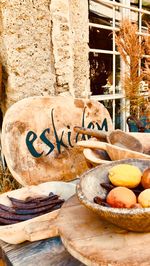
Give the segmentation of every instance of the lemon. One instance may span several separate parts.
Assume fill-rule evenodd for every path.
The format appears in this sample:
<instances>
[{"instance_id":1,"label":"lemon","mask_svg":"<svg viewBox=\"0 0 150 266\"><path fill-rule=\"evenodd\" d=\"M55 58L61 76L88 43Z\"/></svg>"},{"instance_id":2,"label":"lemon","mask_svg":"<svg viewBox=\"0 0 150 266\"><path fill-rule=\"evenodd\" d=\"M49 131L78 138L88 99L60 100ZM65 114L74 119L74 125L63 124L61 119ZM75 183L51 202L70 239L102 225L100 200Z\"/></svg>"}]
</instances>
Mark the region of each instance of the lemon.
<instances>
[{"instance_id":1,"label":"lemon","mask_svg":"<svg viewBox=\"0 0 150 266\"><path fill-rule=\"evenodd\" d=\"M119 164L113 167L109 170L109 174L108 176L112 184L116 186L121 186L129 188L133 188L137 186L140 183L141 179L142 173L138 167L132 165L126 164Z\"/></svg>"}]
</instances>

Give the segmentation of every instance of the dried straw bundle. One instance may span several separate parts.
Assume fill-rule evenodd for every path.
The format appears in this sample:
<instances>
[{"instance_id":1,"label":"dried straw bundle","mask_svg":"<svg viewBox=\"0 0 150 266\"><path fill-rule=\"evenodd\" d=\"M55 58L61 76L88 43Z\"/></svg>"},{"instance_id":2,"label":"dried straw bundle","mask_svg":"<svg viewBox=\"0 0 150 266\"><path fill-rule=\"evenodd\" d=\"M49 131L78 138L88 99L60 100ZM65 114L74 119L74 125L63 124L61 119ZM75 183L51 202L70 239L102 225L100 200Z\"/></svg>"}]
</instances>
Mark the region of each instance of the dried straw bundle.
<instances>
[{"instance_id":1,"label":"dried straw bundle","mask_svg":"<svg viewBox=\"0 0 150 266\"><path fill-rule=\"evenodd\" d=\"M139 66L144 53L144 39L143 37L139 37L137 33L138 32L138 28L136 24L131 22L127 19L126 19L124 20L123 20L120 26L120 30L116 35L116 44L119 52L122 58L126 65L126 71L122 81L124 90L125 92L126 99L130 100L130 113L133 115L137 115L142 107L144 106L145 102L145 97L140 95L140 84L143 79L144 75L143 71L139 71Z\"/></svg>"},{"instance_id":2,"label":"dried straw bundle","mask_svg":"<svg viewBox=\"0 0 150 266\"><path fill-rule=\"evenodd\" d=\"M145 63L145 67L144 72L143 70L145 81L146 79L150 87L150 57L146 57ZM150 36L148 36L144 38L145 44L144 46L145 50L145 54L149 56L150 56ZM148 32L150 35L150 25L146 24L148 28Z\"/></svg>"},{"instance_id":3,"label":"dried straw bundle","mask_svg":"<svg viewBox=\"0 0 150 266\"><path fill-rule=\"evenodd\" d=\"M149 57L146 57L145 62L145 67L143 71L144 76L144 80L146 80L147 81L149 90L148 91L148 98L150 97L150 40L150 36L148 36L144 38L145 43L144 46L145 51L145 55L149 56ZM147 118L147 120L150 126L150 105L149 98L147 101L147 105L145 106L145 110ZM148 32L150 35L150 24L147 24L146 22L146 24L148 28Z\"/></svg>"},{"instance_id":4,"label":"dried straw bundle","mask_svg":"<svg viewBox=\"0 0 150 266\"><path fill-rule=\"evenodd\" d=\"M5 170L4 170L1 163L0 164L0 194L5 192L13 190L21 187L21 186L13 177L9 171L7 167Z\"/></svg>"}]
</instances>

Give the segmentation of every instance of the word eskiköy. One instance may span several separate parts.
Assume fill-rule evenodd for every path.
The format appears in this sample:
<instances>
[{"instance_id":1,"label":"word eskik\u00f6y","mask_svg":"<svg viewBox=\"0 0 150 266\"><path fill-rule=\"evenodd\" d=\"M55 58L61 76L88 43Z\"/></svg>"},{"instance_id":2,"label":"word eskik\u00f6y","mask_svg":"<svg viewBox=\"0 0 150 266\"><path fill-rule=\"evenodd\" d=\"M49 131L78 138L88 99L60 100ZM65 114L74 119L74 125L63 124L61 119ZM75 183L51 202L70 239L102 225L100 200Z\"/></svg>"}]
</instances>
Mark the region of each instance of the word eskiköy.
<instances>
[{"instance_id":1,"label":"word eskik\u00f6y","mask_svg":"<svg viewBox=\"0 0 150 266\"><path fill-rule=\"evenodd\" d=\"M68 144L64 143L63 137L64 133L64 129L62 132L60 138L58 135L57 130L55 125L54 116L54 109L51 110L51 115L52 127L53 129L56 142L56 144L54 145L51 141L47 138L46 133L50 134L51 129L49 128L44 129L42 133L41 133L39 137L42 141L44 143L49 147L49 151L43 156L47 156L55 149L55 145L57 145L56 146L58 153L61 153L61 146L65 148L74 147L74 146L71 141L71 135L70 126L67 126L68 130L67 135ZM26 144L28 149L32 156L37 158L41 157L44 153L44 151L43 151L40 153L35 149L33 144L36 139L38 138L37 134L33 131L29 131L27 134L26 139ZM101 127L96 121L95 124L92 122L91 122L86 126L87 128L91 128L94 129L95 127L96 126L98 130L103 130L104 127L107 132L108 128L107 120L106 117L103 121ZM85 109L84 107L82 118L82 127L85 127L85 113ZM75 143L77 142L80 134L78 133L77 132L75 139ZM83 134L82 133L81 140L86 140L86 136ZM90 136L87 136L87 138L90 138Z\"/></svg>"}]
</instances>

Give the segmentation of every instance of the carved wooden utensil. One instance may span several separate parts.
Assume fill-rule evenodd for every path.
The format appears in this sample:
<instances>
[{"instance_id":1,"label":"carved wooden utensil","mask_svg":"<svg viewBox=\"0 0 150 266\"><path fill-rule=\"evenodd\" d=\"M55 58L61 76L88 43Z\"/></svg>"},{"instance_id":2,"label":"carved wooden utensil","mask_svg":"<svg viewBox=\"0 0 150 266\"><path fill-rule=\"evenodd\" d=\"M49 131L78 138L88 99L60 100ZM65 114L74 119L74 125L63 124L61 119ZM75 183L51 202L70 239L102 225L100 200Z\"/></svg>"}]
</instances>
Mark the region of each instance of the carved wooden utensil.
<instances>
[{"instance_id":1,"label":"carved wooden utensil","mask_svg":"<svg viewBox=\"0 0 150 266\"><path fill-rule=\"evenodd\" d=\"M124 148L118 146L103 142L98 141L94 141L90 140L91 141L81 141L77 142L77 145L85 148L98 149L105 150L108 154L112 161L117 160L133 158L140 159L149 159L150 161L150 155L148 155L138 152L134 151Z\"/></svg>"},{"instance_id":2,"label":"carved wooden utensil","mask_svg":"<svg viewBox=\"0 0 150 266\"><path fill-rule=\"evenodd\" d=\"M150 155L150 133L146 133L134 132L130 132L127 134L131 134L130 135L135 137L136 138L142 143L143 149L143 153Z\"/></svg>"},{"instance_id":3,"label":"carved wooden utensil","mask_svg":"<svg viewBox=\"0 0 150 266\"><path fill-rule=\"evenodd\" d=\"M91 136L95 137L103 141L107 141L109 143L123 148L128 149L133 151L142 153L143 151L143 147L141 143L137 138L126 133L120 130L116 130L109 132L92 129L81 127L79 127L75 126L74 129L76 132Z\"/></svg>"},{"instance_id":4,"label":"carved wooden utensil","mask_svg":"<svg viewBox=\"0 0 150 266\"><path fill-rule=\"evenodd\" d=\"M93 149L85 148L83 151L83 153L87 161L89 162L94 166L98 165L103 164L109 163L111 161L108 155L106 154L108 153L102 150L98 150L94 149L93 151Z\"/></svg>"}]
</instances>

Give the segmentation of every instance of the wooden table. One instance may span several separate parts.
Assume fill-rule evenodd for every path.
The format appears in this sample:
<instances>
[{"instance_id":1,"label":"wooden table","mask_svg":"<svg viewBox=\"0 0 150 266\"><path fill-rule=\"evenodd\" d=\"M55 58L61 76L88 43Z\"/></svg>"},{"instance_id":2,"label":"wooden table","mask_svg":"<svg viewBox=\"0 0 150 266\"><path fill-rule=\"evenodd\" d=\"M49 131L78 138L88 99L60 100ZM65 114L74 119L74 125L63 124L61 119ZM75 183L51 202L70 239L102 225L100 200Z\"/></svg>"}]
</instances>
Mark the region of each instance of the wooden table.
<instances>
[{"instance_id":1,"label":"wooden table","mask_svg":"<svg viewBox=\"0 0 150 266\"><path fill-rule=\"evenodd\" d=\"M55 237L55 238L48 239L40 241L32 242L33 243L27 242L16 245L11 245L6 243L0 240L1 252L3 260L7 266L83 266L83 264L71 256L66 250L62 244L60 239L59 237Z\"/></svg>"},{"instance_id":2,"label":"wooden table","mask_svg":"<svg viewBox=\"0 0 150 266\"><path fill-rule=\"evenodd\" d=\"M65 202L60 211L58 225L60 234L62 241L69 252L71 254L77 259L83 263L88 266L150 266L150 254L149 250L150 242L150 232L146 233L141 233L128 231L120 228L106 221L101 219L98 215L89 209L79 202L78 198L74 194L69 200Z\"/></svg>"}]
</instances>

